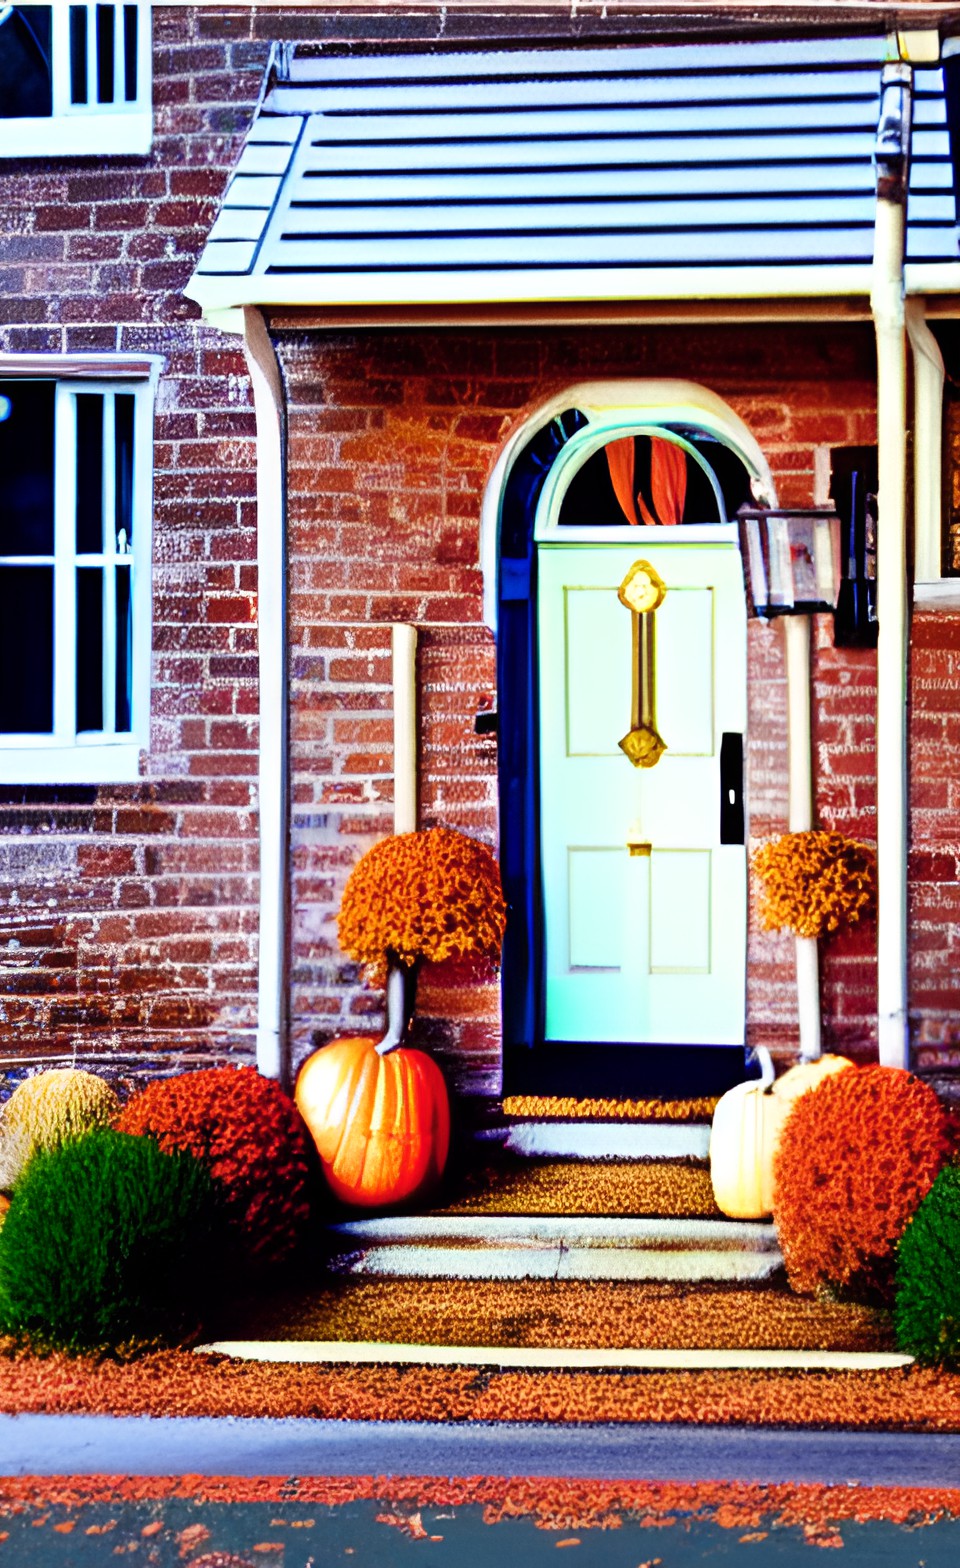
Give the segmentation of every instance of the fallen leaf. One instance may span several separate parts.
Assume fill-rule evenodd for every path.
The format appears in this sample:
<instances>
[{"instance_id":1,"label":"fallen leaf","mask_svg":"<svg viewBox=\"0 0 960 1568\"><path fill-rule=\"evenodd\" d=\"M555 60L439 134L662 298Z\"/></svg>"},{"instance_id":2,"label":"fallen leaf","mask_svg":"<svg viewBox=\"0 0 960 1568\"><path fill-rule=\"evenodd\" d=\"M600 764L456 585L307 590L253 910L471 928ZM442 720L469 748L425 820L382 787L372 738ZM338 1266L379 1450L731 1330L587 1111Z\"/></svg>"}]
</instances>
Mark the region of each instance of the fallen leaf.
<instances>
[{"instance_id":1,"label":"fallen leaf","mask_svg":"<svg viewBox=\"0 0 960 1568\"><path fill-rule=\"evenodd\" d=\"M581 1544L580 1538L573 1537L569 1538L565 1538L556 1542L555 1545L558 1548L578 1546Z\"/></svg>"},{"instance_id":2,"label":"fallen leaf","mask_svg":"<svg viewBox=\"0 0 960 1568\"><path fill-rule=\"evenodd\" d=\"M150 1537L158 1533L163 1529L163 1525L161 1521L155 1521L141 1528L141 1536L146 1537Z\"/></svg>"},{"instance_id":3,"label":"fallen leaf","mask_svg":"<svg viewBox=\"0 0 960 1568\"><path fill-rule=\"evenodd\" d=\"M769 1535L769 1531L756 1531L749 1532L739 1537L740 1543L759 1542L767 1539Z\"/></svg>"},{"instance_id":4,"label":"fallen leaf","mask_svg":"<svg viewBox=\"0 0 960 1568\"><path fill-rule=\"evenodd\" d=\"M429 1533L423 1525L421 1513L418 1511L409 1515L400 1513L384 1513L376 1515L376 1522L386 1524L408 1535L413 1539L426 1539Z\"/></svg>"},{"instance_id":5,"label":"fallen leaf","mask_svg":"<svg viewBox=\"0 0 960 1568\"><path fill-rule=\"evenodd\" d=\"M53 1528L56 1533L69 1534L76 1527L77 1520L68 1520L55 1525Z\"/></svg>"},{"instance_id":6,"label":"fallen leaf","mask_svg":"<svg viewBox=\"0 0 960 1568\"><path fill-rule=\"evenodd\" d=\"M206 1526L198 1522L177 1533L176 1540L179 1547L179 1554L182 1559L189 1556L210 1537L211 1532Z\"/></svg>"}]
</instances>

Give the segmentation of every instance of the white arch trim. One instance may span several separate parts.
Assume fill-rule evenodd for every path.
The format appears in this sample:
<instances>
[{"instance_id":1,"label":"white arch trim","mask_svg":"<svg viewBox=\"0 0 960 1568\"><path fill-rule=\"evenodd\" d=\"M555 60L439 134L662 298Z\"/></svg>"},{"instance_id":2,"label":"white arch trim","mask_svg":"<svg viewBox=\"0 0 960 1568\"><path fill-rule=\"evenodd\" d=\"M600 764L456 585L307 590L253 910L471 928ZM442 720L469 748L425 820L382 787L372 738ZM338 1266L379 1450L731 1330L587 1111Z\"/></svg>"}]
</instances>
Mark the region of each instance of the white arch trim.
<instances>
[{"instance_id":1,"label":"white arch trim","mask_svg":"<svg viewBox=\"0 0 960 1568\"><path fill-rule=\"evenodd\" d=\"M630 428L685 423L699 427L731 447L743 461L751 478L753 492L759 504L776 505L776 492L768 462L745 422L716 394L699 384L677 379L638 379L578 383L553 397L515 430L500 454L485 491L481 514L480 559L483 581L484 621L495 633L497 622L497 577L501 507L507 479L516 456L537 432L566 409L577 408L587 416L592 448Z\"/></svg>"}]
</instances>

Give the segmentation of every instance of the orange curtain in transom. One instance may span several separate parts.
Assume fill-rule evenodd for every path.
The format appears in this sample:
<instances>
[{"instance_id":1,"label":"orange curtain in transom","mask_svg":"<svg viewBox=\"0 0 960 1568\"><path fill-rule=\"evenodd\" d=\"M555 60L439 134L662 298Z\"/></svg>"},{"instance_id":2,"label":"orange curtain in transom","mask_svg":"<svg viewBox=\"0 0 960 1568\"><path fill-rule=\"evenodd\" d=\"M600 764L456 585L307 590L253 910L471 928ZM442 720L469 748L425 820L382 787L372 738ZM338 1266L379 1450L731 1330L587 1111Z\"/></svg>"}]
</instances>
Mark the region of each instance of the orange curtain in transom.
<instances>
[{"instance_id":1,"label":"orange curtain in transom","mask_svg":"<svg viewBox=\"0 0 960 1568\"><path fill-rule=\"evenodd\" d=\"M650 506L635 485L635 437L628 436L606 444L605 450L612 486L618 502L629 524L633 526L675 526L682 521L686 490L686 455L680 447L669 441L651 438Z\"/></svg>"}]
</instances>

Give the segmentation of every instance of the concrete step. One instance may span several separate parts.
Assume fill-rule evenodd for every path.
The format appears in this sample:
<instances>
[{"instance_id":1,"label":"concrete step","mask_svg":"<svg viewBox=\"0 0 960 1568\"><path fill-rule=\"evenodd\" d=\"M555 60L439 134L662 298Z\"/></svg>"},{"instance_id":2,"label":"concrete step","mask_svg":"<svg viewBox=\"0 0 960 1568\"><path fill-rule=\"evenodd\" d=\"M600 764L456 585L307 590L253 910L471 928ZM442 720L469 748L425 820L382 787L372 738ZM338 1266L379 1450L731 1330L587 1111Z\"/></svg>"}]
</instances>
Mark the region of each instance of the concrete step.
<instances>
[{"instance_id":1,"label":"concrete step","mask_svg":"<svg viewBox=\"0 0 960 1568\"><path fill-rule=\"evenodd\" d=\"M339 1273L413 1278L691 1281L702 1280L741 1282L766 1280L783 1265L773 1226L746 1222L696 1219L631 1219L596 1217L485 1215L433 1215L392 1217L348 1222L329 1228L334 1251L330 1266Z\"/></svg>"},{"instance_id":2,"label":"concrete step","mask_svg":"<svg viewBox=\"0 0 960 1568\"><path fill-rule=\"evenodd\" d=\"M708 1152L710 1129L709 1123L633 1122L571 1120L567 1121L514 1121L507 1123L505 1132L497 1132L497 1141L506 1152L531 1157L563 1157L588 1159L674 1159L683 1158L706 1159Z\"/></svg>"}]
</instances>

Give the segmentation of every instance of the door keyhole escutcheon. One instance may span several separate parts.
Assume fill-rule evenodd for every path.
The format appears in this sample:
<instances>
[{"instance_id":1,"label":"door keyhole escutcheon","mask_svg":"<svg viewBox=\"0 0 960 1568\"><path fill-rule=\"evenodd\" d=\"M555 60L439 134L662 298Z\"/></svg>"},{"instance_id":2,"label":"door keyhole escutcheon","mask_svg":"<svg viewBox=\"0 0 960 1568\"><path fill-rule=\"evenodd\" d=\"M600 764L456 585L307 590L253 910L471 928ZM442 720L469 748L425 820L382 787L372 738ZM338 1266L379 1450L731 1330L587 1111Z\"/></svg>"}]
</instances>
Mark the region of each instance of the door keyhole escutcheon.
<instances>
[{"instance_id":1,"label":"door keyhole escutcheon","mask_svg":"<svg viewBox=\"0 0 960 1568\"><path fill-rule=\"evenodd\" d=\"M629 569L618 591L618 599L632 614L632 686L630 730L617 744L636 768L650 768L658 763L667 746L658 732L656 724L656 633L654 615L666 595L666 586L650 562L638 560Z\"/></svg>"}]
</instances>

